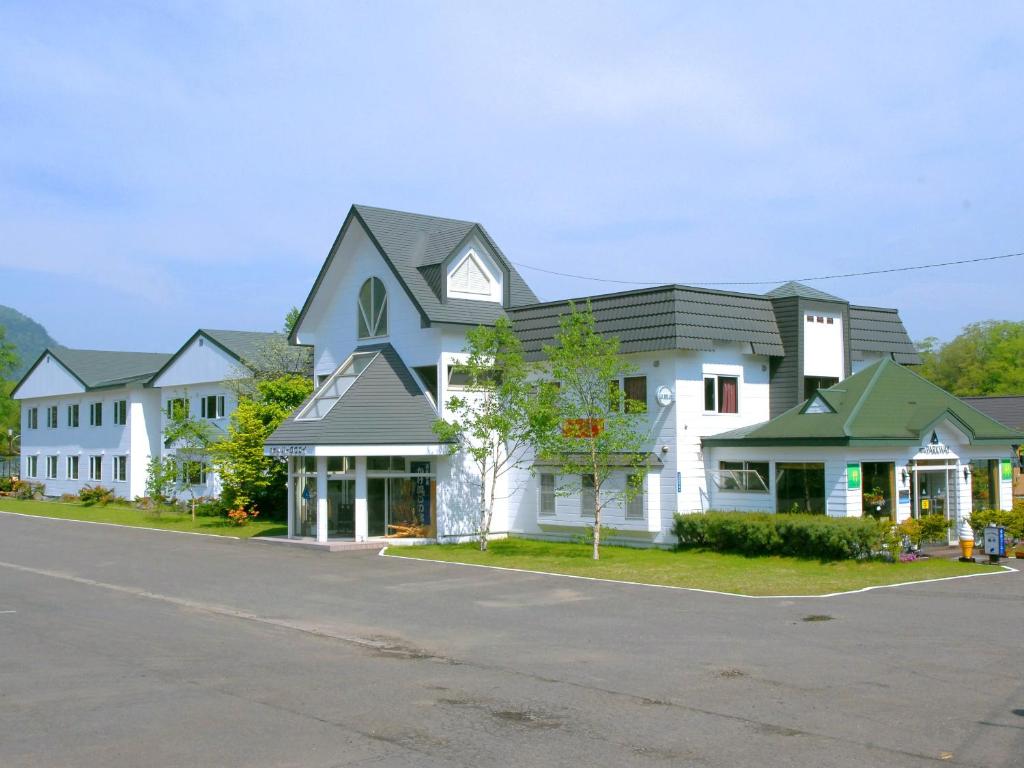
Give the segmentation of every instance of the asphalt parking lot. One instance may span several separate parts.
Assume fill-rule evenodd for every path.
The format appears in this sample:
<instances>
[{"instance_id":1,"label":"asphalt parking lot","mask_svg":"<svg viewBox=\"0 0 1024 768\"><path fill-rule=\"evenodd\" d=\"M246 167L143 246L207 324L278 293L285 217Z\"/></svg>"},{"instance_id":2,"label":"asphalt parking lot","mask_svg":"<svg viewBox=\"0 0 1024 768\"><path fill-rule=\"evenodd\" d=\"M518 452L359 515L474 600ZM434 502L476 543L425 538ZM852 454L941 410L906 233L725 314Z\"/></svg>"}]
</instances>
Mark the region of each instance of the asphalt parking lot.
<instances>
[{"instance_id":1,"label":"asphalt parking lot","mask_svg":"<svg viewBox=\"0 0 1024 768\"><path fill-rule=\"evenodd\" d=\"M1019 766L1024 764L1024 574L975 578L820 599L754 600L378 557L372 552L329 554L278 545L0 515L0 765L5 766L564 766L840 766L923 765Z\"/></svg>"}]
</instances>

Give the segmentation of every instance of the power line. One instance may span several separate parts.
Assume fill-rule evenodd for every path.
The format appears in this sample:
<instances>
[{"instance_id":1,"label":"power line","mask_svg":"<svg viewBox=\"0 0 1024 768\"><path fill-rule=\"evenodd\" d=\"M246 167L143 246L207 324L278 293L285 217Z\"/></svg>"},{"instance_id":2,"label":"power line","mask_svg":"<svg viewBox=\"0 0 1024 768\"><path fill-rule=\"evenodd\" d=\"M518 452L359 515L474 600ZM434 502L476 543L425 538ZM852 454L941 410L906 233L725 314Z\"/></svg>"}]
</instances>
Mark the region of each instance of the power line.
<instances>
[{"instance_id":1,"label":"power line","mask_svg":"<svg viewBox=\"0 0 1024 768\"><path fill-rule=\"evenodd\" d=\"M1024 251L995 256L966 259L935 263L829 275L784 279L749 281L684 282L685 285L700 286L736 286L773 285L792 281L799 282L806 282L875 275L930 269L949 266L994 261L1024 256ZM587 276L551 270L519 262L511 262L517 266L548 274L578 279L617 284L650 286L662 284L662 282L648 281L635 281Z\"/></svg>"}]
</instances>

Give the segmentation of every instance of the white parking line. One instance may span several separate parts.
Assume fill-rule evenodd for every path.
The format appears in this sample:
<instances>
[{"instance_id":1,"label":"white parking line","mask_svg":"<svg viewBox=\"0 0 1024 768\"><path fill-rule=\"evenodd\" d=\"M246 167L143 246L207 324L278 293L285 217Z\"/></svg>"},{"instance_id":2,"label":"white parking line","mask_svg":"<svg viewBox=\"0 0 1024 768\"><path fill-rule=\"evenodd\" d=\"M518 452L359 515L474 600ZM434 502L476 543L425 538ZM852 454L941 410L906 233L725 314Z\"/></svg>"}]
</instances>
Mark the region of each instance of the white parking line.
<instances>
[{"instance_id":1,"label":"white parking line","mask_svg":"<svg viewBox=\"0 0 1024 768\"><path fill-rule=\"evenodd\" d=\"M815 595L753 595L689 587L645 583L533 570L511 568L481 564L459 562L388 554L386 546L379 551L378 556L398 559L455 565L530 574L618 584L640 587L648 587L758 600L771 599L804 599L833 597L856 594L876 590L939 582L983 576L1003 575L1007 573L1017 573L1018 569L1006 565L998 566L1001 570L881 585L868 586L860 589Z\"/></svg>"}]
</instances>

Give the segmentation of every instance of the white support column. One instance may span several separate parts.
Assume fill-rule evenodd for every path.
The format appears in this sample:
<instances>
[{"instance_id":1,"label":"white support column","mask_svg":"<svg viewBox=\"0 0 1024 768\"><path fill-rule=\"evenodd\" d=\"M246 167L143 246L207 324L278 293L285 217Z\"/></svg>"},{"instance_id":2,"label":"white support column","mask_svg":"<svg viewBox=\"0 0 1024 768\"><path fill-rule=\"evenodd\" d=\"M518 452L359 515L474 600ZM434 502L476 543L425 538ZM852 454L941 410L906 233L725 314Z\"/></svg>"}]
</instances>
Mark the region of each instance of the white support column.
<instances>
[{"instance_id":1,"label":"white support column","mask_svg":"<svg viewBox=\"0 0 1024 768\"><path fill-rule=\"evenodd\" d=\"M287 537L292 539L295 535L295 524L296 513L295 482L294 476L295 466L295 460L290 456L286 458L287 476Z\"/></svg>"},{"instance_id":2,"label":"white support column","mask_svg":"<svg viewBox=\"0 0 1024 768\"><path fill-rule=\"evenodd\" d=\"M355 518L354 535L355 541L364 541L368 538L367 471L367 462L366 457L358 456L355 459Z\"/></svg>"},{"instance_id":3,"label":"white support column","mask_svg":"<svg viewBox=\"0 0 1024 768\"><path fill-rule=\"evenodd\" d=\"M316 459L317 475L316 474L317 489L317 542L326 544L328 535L328 509L327 486L327 458L319 455Z\"/></svg>"}]
</instances>

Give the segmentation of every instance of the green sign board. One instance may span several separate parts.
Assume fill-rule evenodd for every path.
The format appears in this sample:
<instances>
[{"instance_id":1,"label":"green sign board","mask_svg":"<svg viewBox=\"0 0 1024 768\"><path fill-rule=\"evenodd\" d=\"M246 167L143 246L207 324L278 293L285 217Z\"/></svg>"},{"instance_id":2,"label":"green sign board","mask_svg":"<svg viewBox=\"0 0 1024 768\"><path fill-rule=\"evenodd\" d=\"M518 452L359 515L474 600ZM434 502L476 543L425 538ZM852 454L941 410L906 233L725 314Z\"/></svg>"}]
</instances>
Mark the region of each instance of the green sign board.
<instances>
[{"instance_id":1,"label":"green sign board","mask_svg":"<svg viewBox=\"0 0 1024 768\"><path fill-rule=\"evenodd\" d=\"M852 463L847 465L848 490L859 490L861 487L861 466L857 463Z\"/></svg>"},{"instance_id":2,"label":"green sign board","mask_svg":"<svg viewBox=\"0 0 1024 768\"><path fill-rule=\"evenodd\" d=\"M1012 473L1012 465L1011 461L1005 459L1001 461L1001 481L1012 481L1013 478Z\"/></svg>"}]
</instances>

